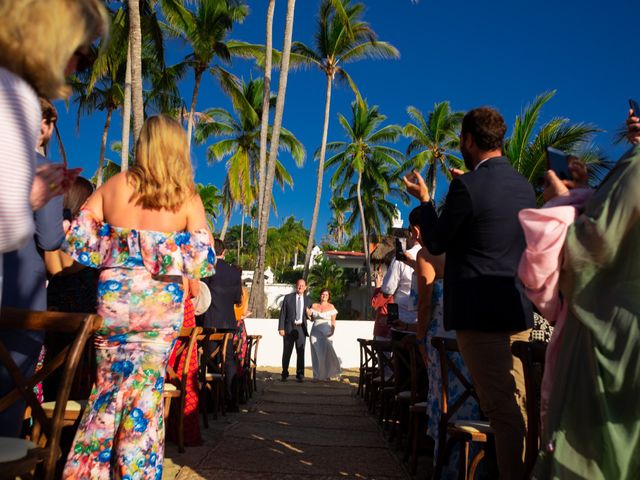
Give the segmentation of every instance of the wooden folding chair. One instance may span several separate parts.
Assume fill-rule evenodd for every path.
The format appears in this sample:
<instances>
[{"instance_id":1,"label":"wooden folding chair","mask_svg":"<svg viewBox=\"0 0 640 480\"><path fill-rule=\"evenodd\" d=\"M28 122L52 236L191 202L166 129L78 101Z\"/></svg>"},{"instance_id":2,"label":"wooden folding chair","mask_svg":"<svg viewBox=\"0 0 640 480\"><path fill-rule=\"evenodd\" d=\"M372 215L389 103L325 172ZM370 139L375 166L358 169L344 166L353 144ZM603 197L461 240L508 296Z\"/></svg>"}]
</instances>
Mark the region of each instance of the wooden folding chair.
<instances>
[{"instance_id":1,"label":"wooden folding chair","mask_svg":"<svg viewBox=\"0 0 640 480\"><path fill-rule=\"evenodd\" d=\"M383 400L383 393L385 388L390 389L386 391L393 391L394 383L395 382L393 365L391 356L392 354L392 347L391 340L372 340L372 348L376 361L376 370L371 382L371 394L369 397L369 408L370 412L375 413L380 401L380 408L384 409ZM382 411L378 421L381 422L384 415Z\"/></svg>"},{"instance_id":2,"label":"wooden folding chair","mask_svg":"<svg viewBox=\"0 0 640 480\"><path fill-rule=\"evenodd\" d=\"M365 392L365 386L367 375L372 373L372 357L373 353L370 344L370 340L359 338L357 339L359 346L360 360L358 384L356 394L364 398Z\"/></svg>"},{"instance_id":3,"label":"wooden folding chair","mask_svg":"<svg viewBox=\"0 0 640 480\"><path fill-rule=\"evenodd\" d=\"M177 404L178 412L178 448L180 453L184 452L184 412L187 390L187 385L191 360L197 345L197 338L202 332L202 327L190 327L181 329L178 339L180 343L175 352L175 359L177 365L184 356L183 366L180 372L176 372L172 366L168 364L163 392L163 397L165 401L165 418L168 418L171 405L174 400Z\"/></svg>"},{"instance_id":4,"label":"wooden folding chair","mask_svg":"<svg viewBox=\"0 0 640 480\"><path fill-rule=\"evenodd\" d=\"M479 402L476 392L471 382L457 367L447 353L452 352L459 352L456 340L434 336L431 340L432 345L438 350L440 360L441 378L441 419L439 428L438 453L433 479L439 479L450 454L456 443L462 443L463 447L460 457L459 474L462 479L474 478L479 463L484 456L484 448L489 438L493 435L493 431L488 421L478 420L451 420L452 416L462 407L467 399L471 397ZM451 371L464 387L464 391L453 405L449 405L448 387L449 383L449 371ZM470 445L473 441L479 445L479 450L469 462Z\"/></svg>"},{"instance_id":5,"label":"wooden folding chair","mask_svg":"<svg viewBox=\"0 0 640 480\"><path fill-rule=\"evenodd\" d=\"M249 365L250 375L250 381L252 384L252 388L250 392L257 391L257 367L258 349L259 345L262 335L252 335L252 341L251 356L248 355L250 363Z\"/></svg>"},{"instance_id":6,"label":"wooden folding chair","mask_svg":"<svg viewBox=\"0 0 640 480\"><path fill-rule=\"evenodd\" d=\"M221 408L222 416L226 416L225 397L225 367L227 359L227 346L233 335L230 333L215 333L215 330L209 329L203 329L203 333L197 336L197 338L203 352L200 358L199 368L200 384L200 405L205 428L208 428L207 402L211 395L214 407L214 419L217 419L218 409Z\"/></svg>"},{"instance_id":7,"label":"wooden folding chair","mask_svg":"<svg viewBox=\"0 0 640 480\"><path fill-rule=\"evenodd\" d=\"M55 312L39 312L5 308L0 311L0 329L11 329L40 330L75 334L72 342L30 377L26 378L15 363L5 345L0 340L0 362L8 371L17 387L0 399L0 411L4 411L13 403L22 397L30 408L34 424L30 441L22 439L0 439L0 445L10 446L20 453L11 460L0 463L0 476L4 478L13 478L17 476L28 478L40 462L42 470L39 476L47 480L53 479L56 472L56 464L61 455L60 438L64 420L64 414L77 367L86 343L102 324L102 320L98 315ZM33 391L34 387L58 368L63 368L63 373L56 397L56 405L51 419L46 415Z\"/></svg>"},{"instance_id":8,"label":"wooden folding chair","mask_svg":"<svg viewBox=\"0 0 640 480\"><path fill-rule=\"evenodd\" d=\"M527 420L527 433L525 443L525 478L529 478L537 459L540 446L541 425L540 412L540 406L541 384L544 372L547 343L541 342L531 342L517 341L512 344L512 353L522 361L525 386Z\"/></svg>"}]
</instances>

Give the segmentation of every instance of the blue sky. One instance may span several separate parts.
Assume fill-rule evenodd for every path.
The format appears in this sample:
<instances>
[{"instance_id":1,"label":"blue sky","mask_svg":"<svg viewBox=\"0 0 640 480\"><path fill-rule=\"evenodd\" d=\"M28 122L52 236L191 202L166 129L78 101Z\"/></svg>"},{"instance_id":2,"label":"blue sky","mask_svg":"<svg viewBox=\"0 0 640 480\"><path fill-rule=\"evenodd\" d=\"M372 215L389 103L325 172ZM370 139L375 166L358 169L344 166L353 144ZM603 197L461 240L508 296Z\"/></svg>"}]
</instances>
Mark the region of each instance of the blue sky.
<instances>
[{"instance_id":1,"label":"blue sky","mask_svg":"<svg viewBox=\"0 0 640 480\"><path fill-rule=\"evenodd\" d=\"M406 124L406 107L412 104L427 114L435 102L449 99L454 109L464 111L479 105L492 105L500 110L510 126L522 108L539 93L556 88L557 94L543 110L542 122L561 115L575 122L589 122L604 130L594 141L614 160L623 148L612 146L613 133L625 120L629 97L640 100L640 71L637 40L640 23L640 3L636 0L543 0L527 1L499 0L421 1L415 5L408 0L367 0L366 18L383 40L391 42L401 51L401 59L392 61L367 60L347 66L348 71L370 104L378 105L389 123ZM283 124L301 140L307 151L306 164L300 169L285 155L282 160L292 174L294 187L283 192L276 187L275 196L278 207L278 217L271 216L270 224L277 225L293 214L309 228L313 208L317 165L312 156L321 142L325 81L322 73L314 69L290 72ZM82 120L80 131L76 130L75 106L71 103L67 113L63 102L58 102L61 117L59 125L65 144L70 165L84 167L86 176L92 176L97 166L101 136L105 115L99 112ZM236 27L229 38L264 44L265 2L250 0L251 14L243 24ZM293 39L312 44L319 0L297 0ZM224 163L207 165L205 146L195 146L192 153L197 181L221 186L225 175ZM349 117L349 105L354 97L347 87L338 87L333 93L328 141L343 140L342 129L336 120L339 112ZM197 110L231 106L211 77L205 77L198 100ZM331 194L328 171L325 178L317 241L325 234L330 215L328 204ZM286 0L277 0L273 47L281 49ZM262 75L249 61L235 60L230 70L245 79ZM190 51L177 42L168 46L168 62L177 61ZM118 115L112 123L108 143L121 139L121 119ZM192 78L184 78L181 89L188 104L191 100ZM405 220L411 207L399 205ZM395 147L404 150L408 141L401 139ZM106 156L117 159L118 155L108 150ZM235 215L232 224L241 220Z\"/></svg>"}]
</instances>

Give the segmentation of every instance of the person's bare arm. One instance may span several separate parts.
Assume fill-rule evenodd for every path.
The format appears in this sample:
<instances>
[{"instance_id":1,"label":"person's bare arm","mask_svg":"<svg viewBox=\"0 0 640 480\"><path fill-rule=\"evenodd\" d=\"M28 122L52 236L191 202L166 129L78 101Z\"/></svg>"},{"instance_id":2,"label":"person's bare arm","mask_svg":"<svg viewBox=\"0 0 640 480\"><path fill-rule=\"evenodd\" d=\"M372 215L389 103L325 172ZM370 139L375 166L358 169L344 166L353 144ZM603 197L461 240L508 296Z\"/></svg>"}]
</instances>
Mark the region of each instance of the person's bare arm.
<instances>
[{"instance_id":1,"label":"person's bare arm","mask_svg":"<svg viewBox=\"0 0 640 480\"><path fill-rule=\"evenodd\" d=\"M428 364L428 358L424 342L432 317L432 305L431 301L433 292L433 284L436 278L436 270L433 264L429 259L428 253L423 248L418 254L416 260L416 269L418 292L418 319L417 324L416 337L419 342L419 349L425 363Z\"/></svg>"}]
</instances>

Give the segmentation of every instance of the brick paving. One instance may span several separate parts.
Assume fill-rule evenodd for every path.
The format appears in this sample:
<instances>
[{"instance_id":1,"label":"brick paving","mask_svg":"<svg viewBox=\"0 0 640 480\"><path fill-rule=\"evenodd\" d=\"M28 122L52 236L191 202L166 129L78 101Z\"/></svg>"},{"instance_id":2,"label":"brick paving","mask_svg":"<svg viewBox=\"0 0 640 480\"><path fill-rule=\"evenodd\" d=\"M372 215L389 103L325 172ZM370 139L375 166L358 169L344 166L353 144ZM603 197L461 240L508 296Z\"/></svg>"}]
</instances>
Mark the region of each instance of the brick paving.
<instances>
[{"instance_id":1,"label":"brick paving","mask_svg":"<svg viewBox=\"0 0 640 480\"><path fill-rule=\"evenodd\" d=\"M197 447L188 447L183 454L178 453L176 445L168 443L163 479L191 480L196 479L270 480L309 479L315 480L356 478L362 480L385 480L409 478L396 453L383 437L374 417L368 414L362 400L354 396L354 386L347 382L325 382L313 383L308 380L301 384L291 380L284 383L279 381L279 374L260 371L258 390L248 404L242 405L240 413L229 413L215 421L210 417L210 429L203 429L204 445Z\"/></svg>"}]
</instances>

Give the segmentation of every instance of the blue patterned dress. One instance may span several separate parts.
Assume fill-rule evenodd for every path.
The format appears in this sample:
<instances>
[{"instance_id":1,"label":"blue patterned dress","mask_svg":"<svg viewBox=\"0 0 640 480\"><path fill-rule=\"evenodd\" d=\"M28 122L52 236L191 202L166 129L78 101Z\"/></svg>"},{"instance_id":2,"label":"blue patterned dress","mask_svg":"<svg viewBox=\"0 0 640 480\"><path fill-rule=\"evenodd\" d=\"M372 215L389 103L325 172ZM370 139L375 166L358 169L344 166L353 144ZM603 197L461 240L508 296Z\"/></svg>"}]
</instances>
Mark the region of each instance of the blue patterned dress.
<instances>
[{"instance_id":1,"label":"blue patterned dress","mask_svg":"<svg viewBox=\"0 0 640 480\"><path fill-rule=\"evenodd\" d=\"M63 248L77 261L87 266L100 269L97 313L103 317L103 326L96 336L97 378L62 475L66 479L161 479L164 450L164 417L162 395L168 358L182 324L184 307L182 275L199 278L212 275L215 256L207 231L167 233L119 228L99 221L89 210L83 210L72 225Z\"/></svg>"},{"instance_id":2,"label":"blue patterned dress","mask_svg":"<svg viewBox=\"0 0 640 480\"><path fill-rule=\"evenodd\" d=\"M434 455L434 466L438 455L438 448L439 428L441 416L441 374L439 353L431 344L431 338L436 337L455 338L455 332L445 330L443 324L443 289L442 280L436 280L433 287L432 304L432 319L426 337L426 349L430 363L428 369L429 384L428 388L427 407L428 422L427 433L435 442ZM452 420L463 419L481 419L479 404L470 397L453 416ZM453 372L449 371L449 382L448 395L449 407L453 405L464 391L464 387L457 378ZM459 449L455 449L449 457L448 465L442 471L441 479L454 479L459 476L457 472ZM453 362L468 379L471 379L460 353L449 352Z\"/></svg>"}]
</instances>

